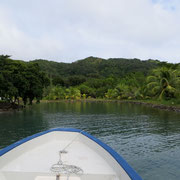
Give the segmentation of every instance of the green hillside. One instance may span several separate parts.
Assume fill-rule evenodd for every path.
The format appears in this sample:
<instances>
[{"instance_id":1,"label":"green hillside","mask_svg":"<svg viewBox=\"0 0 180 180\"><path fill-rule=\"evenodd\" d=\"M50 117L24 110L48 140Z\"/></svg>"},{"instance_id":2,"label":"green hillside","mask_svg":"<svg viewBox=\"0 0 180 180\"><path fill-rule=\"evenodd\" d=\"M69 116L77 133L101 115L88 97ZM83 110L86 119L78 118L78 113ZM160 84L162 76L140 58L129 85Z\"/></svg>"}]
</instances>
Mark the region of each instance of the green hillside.
<instances>
[{"instance_id":1,"label":"green hillside","mask_svg":"<svg viewBox=\"0 0 180 180\"><path fill-rule=\"evenodd\" d=\"M146 74L151 70L161 65L162 64L158 61L152 60L142 61L138 59L129 59L117 58L105 59L93 57L89 57L84 59L76 61L72 63L60 63L51 61L43 60L35 60L31 62L38 63L41 69L42 70L53 76L59 76L66 77L70 76L79 75L87 77L104 77L115 76L120 77L124 76L129 73L136 72L141 72L145 74Z\"/></svg>"},{"instance_id":2,"label":"green hillside","mask_svg":"<svg viewBox=\"0 0 180 180\"><path fill-rule=\"evenodd\" d=\"M90 57L70 63L62 63L44 60L36 60L28 62L17 60L13 60L8 56L1 55L0 58L0 96L2 100L13 102L19 101L19 98L23 100L25 105L28 100L31 105L34 98L39 102L42 98L49 100L66 99L79 99L94 98L113 99L122 100L126 99L131 100L141 100L170 101L174 104L180 104L180 65L163 62L156 60L148 60L144 61L137 59L133 59L115 58L105 59L94 57Z\"/></svg>"}]
</instances>

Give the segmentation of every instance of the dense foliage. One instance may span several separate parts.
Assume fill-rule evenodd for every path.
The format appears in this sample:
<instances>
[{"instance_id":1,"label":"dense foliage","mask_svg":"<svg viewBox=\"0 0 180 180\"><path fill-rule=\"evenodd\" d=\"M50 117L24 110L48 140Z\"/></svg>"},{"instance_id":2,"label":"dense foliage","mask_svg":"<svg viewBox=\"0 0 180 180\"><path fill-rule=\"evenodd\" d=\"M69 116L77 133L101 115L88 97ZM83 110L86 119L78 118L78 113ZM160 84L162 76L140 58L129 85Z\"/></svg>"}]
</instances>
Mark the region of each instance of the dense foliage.
<instances>
[{"instance_id":1,"label":"dense foliage","mask_svg":"<svg viewBox=\"0 0 180 180\"><path fill-rule=\"evenodd\" d=\"M141 61L137 59L108 59L108 60L90 57L83 60L80 60L70 64L58 63L54 67L54 62L51 62L43 60L36 60L35 62L39 64L42 69L49 74L52 79L52 83L50 87L45 91L44 95L45 99L53 100L58 99L102 98L107 99L115 99L122 100L126 99L131 100L144 100L148 99L159 100L172 100L175 102L180 103L180 64L172 64L155 60ZM45 65L44 67L45 61L48 65L47 69ZM48 71L50 67L51 71ZM62 71L58 71L59 68ZM54 71L54 74L50 73Z\"/></svg>"},{"instance_id":2,"label":"dense foliage","mask_svg":"<svg viewBox=\"0 0 180 180\"><path fill-rule=\"evenodd\" d=\"M0 96L2 100L13 103L19 102L20 97L23 101L26 106L26 104L28 100L31 105L33 100L35 97L38 102L42 98L43 92L43 88L48 86L49 84L49 80L46 76L44 72L40 72L40 69L38 64L34 63L27 63L20 61L15 61L10 59L9 56L5 56L1 55L0 58Z\"/></svg>"},{"instance_id":3,"label":"dense foliage","mask_svg":"<svg viewBox=\"0 0 180 180\"><path fill-rule=\"evenodd\" d=\"M42 97L47 100L68 99L79 99L94 98L113 99L122 100L126 99L131 100L144 100L148 99L153 100L172 100L172 101L180 104L180 64L172 64L155 60L142 61L138 59L110 59L106 60L104 59L91 57L71 63L60 63L43 60L37 60L26 63L21 61L10 60L8 56L1 56L0 59L1 66L0 81L0 97L10 101L16 101L20 96L26 105L27 98L32 104L32 100L35 98L39 101ZM50 84L47 77L47 76L50 78Z\"/></svg>"},{"instance_id":4,"label":"dense foliage","mask_svg":"<svg viewBox=\"0 0 180 180\"><path fill-rule=\"evenodd\" d=\"M41 69L45 72L46 72L53 77L58 76L56 77L61 77L65 78L73 76L78 76L90 78L98 78L114 76L117 77L122 77L128 74L128 73L137 72L141 72L145 74L146 74L151 70L159 66L160 62L155 60L152 60L142 61L138 59L130 59L116 58L106 59L91 57L90 57L71 63L60 63L49 61L43 60L39 60L31 61L37 63L38 63Z\"/></svg>"}]
</instances>

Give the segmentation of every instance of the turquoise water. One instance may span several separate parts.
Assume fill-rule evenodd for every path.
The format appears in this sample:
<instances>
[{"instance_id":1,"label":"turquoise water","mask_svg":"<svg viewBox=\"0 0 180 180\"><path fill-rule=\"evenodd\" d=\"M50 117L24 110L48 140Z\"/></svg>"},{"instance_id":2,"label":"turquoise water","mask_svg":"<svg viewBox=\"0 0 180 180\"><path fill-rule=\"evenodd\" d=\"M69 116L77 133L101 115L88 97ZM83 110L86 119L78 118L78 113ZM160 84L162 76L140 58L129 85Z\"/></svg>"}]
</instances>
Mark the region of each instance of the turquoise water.
<instances>
[{"instance_id":1,"label":"turquoise water","mask_svg":"<svg viewBox=\"0 0 180 180\"><path fill-rule=\"evenodd\" d=\"M110 146L120 154L138 173L144 180L180 180L180 113L169 112L139 105L124 103L113 103L93 102L89 103L77 102L58 102L56 103L42 103L38 105L34 105L30 108L18 112L0 113L0 149L23 138L36 133L53 128L60 127L68 127L82 129L98 138Z\"/></svg>"}]
</instances>

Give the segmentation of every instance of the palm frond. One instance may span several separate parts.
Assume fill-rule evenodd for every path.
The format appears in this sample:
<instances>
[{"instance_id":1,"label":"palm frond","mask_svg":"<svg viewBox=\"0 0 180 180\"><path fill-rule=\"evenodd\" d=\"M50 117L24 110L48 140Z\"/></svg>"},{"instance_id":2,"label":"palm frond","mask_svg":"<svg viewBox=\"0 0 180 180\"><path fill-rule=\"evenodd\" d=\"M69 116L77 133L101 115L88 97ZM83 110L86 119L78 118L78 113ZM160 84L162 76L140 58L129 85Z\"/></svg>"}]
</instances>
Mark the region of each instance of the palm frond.
<instances>
[{"instance_id":1,"label":"palm frond","mask_svg":"<svg viewBox=\"0 0 180 180\"><path fill-rule=\"evenodd\" d=\"M147 82L157 81L157 77L155 76L148 76L147 78Z\"/></svg>"},{"instance_id":2,"label":"palm frond","mask_svg":"<svg viewBox=\"0 0 180 180\"><path fill-rule=\"evenodd\" d=\"M159 99L162 100L163 99L163 95L164 95L166 89L163 89L159 96Z\"/></svg>"},{"instance_id":3,"label":"palm frond","mask_svg":"<svg viewBox=\"0 0 180 180\"><path fill-rule=\"evenodd\" d=\"M157 82L151 82L147 84L147 88L151 88L155 86L159 86L159 83Z\"/></svg>"}]
</instances>

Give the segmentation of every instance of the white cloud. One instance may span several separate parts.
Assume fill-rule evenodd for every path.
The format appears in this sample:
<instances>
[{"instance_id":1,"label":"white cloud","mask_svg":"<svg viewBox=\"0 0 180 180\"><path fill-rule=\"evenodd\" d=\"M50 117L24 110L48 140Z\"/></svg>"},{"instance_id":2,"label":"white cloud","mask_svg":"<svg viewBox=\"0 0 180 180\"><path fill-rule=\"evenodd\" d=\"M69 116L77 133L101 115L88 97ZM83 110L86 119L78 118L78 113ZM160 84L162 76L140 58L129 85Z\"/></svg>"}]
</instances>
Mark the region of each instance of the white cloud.
<instances>
[{"instance_id":1,"label":"white cloud","mask_svg":"<svg viewBox=\"0 0 180 180\"><path fill-rule=\"evenodd\" d=\"M180 3L176 0L170 1L155 0L153 4L151 0L93 0L52 0L33 0L29 1L17 0L8 0L0 2L0 27L0 51L4 54L11 54L15 58L28 60L30 59L41 58L68 62L83 58L92 55L106 58L113 57L120 57L148 59L149 58L164 60L171 62L180 62L180 33L180 26L179 21L180 15L179 11Z\"/></svg>"},{"instance_id":2,"label":"white cloud","mask_svg":"<svg viewBox=\"0 0 180 180\"><path fill-rule=\"evenodd\" d=\"M58 40L57 42L55 38L51 38L47 33L47 36L40 36L37 38L31 36L19 29L15 23L14 24L13 18L11 18L7 15L9 11L4 11L4 9L0 9L0 53L3 54L8 54L17 59L23 59L28 60L38 58L53 58L53 56L58 50L59 54L63 50L63 46Z\"/></svg>"}]
</instances>

